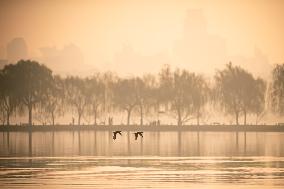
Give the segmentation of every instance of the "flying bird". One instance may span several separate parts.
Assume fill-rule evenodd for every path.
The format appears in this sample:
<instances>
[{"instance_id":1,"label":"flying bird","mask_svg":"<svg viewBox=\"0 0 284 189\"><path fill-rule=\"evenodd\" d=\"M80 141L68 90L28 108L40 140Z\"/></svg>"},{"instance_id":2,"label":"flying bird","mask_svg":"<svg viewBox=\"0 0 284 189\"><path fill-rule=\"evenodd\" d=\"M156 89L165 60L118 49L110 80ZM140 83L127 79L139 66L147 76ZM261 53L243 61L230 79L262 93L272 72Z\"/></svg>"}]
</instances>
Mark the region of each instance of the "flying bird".
<instances>
[{"instance_id":1,"label":"flying bird","mask_svg":"<svg viewBox=\"0 0 284 189\"><path fill-rule=\"evenodd\" d=\"M117 134L120 134L122 137L122 135L121 131L114 131L113 134L113 140L117 140L116 139Z\"/></svg>"},{"instance_id":2,"label":"flying bird","mask_svg":"<svg viewBox=\"0 0 284 189\"><path fill-rule=\"evenodd\" d=\"M143 138L143 132L136 132L135 134L134 132L135 138L136 141L139 135Z\"/></svg>"}]
</instances>

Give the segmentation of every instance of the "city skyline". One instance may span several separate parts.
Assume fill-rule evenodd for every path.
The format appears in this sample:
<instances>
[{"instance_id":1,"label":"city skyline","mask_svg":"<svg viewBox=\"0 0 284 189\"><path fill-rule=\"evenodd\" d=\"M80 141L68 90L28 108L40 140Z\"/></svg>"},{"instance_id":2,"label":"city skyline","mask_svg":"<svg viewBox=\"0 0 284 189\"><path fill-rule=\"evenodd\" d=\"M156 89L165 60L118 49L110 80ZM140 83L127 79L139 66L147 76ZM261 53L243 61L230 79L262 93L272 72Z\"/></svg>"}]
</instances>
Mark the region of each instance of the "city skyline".
<instances>
[{"instance_id":1,"label":"city skyline","mask_svg":"<svg viewBox=\"0 0 284 189\"><path fill-rule=\"evenodd\" d=\"M280 15L283 5L281 1L274 0L271 4L266 1L232 1L228 4L224 1L218 1L214 4L209 1L177 1L166 1L162 4L157 1L152 2L146 1L103 1L85 1L81 3L72 0L63 10L64 1L57 2L53 1L44 2L29 1L25 4L20 1L1 1L3 18L0 25L4 26L3 36L0 40L0 59L7 59L7 45L15 38L19 37L24 39L27 47L27 57L40 61L53 69L55 73L66 74L80 74L89 75L96 70L101 71L111 70L123 75L141 75L145 72L157 72L163 64L169 64L174 67L180 67L194 71L213 75L216 69L221 69L230 61L247 69L256 75L267 77L268 71L272 69L274 64L283 62L283 46L280 42L282 37L283 21ZM21 24L15 25L20 17L22 21ZM201 51L205 49L206 57ZM247 19L241 19L247 14ZM195 32L188 32L195 28ZM217 5L222 3L222 7Z\"/></svg>"}]
</instances>

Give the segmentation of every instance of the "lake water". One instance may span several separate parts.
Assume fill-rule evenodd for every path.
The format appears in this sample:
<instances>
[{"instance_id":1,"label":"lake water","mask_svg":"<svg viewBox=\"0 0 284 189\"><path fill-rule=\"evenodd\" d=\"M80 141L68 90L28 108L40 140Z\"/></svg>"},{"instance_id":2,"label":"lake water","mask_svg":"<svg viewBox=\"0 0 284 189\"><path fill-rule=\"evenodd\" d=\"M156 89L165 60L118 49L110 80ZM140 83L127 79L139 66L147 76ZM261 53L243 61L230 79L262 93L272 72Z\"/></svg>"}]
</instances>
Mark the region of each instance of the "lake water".
<instances>
[{"instance_id":1,"label":"lake water","mask_svg":"<svg viewBox=\"0 0 284 189\"><path fill-rule=\"evenodd\" d=\"M284 188L284 133L237 132L145 132L143 138L135 140L133 132L125 132L115 140L112 139L112 132L104 131L88 131L72 132L64 131L60 132L35 132L31 133L25 132L0 132L0 188L133 188L227 188Z\"/></svg>"}]
</instances>

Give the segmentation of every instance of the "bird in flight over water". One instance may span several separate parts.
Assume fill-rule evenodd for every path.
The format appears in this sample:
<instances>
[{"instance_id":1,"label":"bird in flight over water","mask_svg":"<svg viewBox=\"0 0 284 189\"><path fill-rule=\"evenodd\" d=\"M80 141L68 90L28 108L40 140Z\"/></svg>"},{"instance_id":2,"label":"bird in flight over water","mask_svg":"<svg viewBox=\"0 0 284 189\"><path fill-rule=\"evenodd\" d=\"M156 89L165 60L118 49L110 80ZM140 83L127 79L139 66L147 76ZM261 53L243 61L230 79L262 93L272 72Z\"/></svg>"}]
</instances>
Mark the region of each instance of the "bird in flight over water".
<instances>
[{"instance_id":1,"label":"bird in flight over water","mask_svg":"<svg viewBox=\"0 0 284 189\"><path fill-rule=\"evenodd\" d=\"M139 135L143 138L143 132L136 132L135 134L134 132L135 138L136 141Z\"/></svg>"},{"instance_id":2,"label":"bird in flight over water","mask_svg":"<svg viewBox=\"0 0 284 189\"><path fill-rule=\"evenodd\" d=\"M122 135L121 131L114 131L113 134L113 140L116 140L116 135L119 134L122 136Z\"/></svg>"}]
</instances>

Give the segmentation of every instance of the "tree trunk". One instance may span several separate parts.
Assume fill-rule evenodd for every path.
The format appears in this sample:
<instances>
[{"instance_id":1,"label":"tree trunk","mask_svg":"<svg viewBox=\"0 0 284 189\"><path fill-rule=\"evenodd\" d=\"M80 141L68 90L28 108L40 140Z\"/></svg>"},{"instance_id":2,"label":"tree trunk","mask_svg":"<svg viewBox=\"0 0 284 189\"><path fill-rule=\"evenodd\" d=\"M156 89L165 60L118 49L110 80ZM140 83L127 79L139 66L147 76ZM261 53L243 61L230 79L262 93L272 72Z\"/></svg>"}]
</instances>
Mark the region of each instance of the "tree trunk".
<instances>
[{"instance_id":1,"label":"tree trunk","mask_svg":"<svg viewBox=\"0 0 284 189\"><path fill-rule=\"evenodd\" d=\"M178 124L177 122L178 126L181 126L182 125L181 114L179 107L177 110L178 116Z\"/></svg>"},{"instance_id":2,"label":"tree trunk","mask_svg":"<svg viewBox=\"0 0 284 189\"><path fill-rule=\"evenodd\" d=\"M2 121L2 126L4 126L6 121L5 120L4 118Z\"/></svg>"},{"instance_id":3,"label":"tree trunk","mask_svg":"<svg viewBox=\"0 0 284 189\"><path fill-rule=\"evenodd\" d=\"M239 112L235 112L236 118L236 125L239 125L239 120L238 122L239 116Z\"/></svg>"},{"instance_id":4,"label":"tree trunk","mask_svg":"<svg viewBox=\"0 0 284 189\"><path fill-rule=\"evenodd\" d=\"M54 112L51 113L52 117L52 124L54 127L55 121L55 119Z\"/></svg>"},{"instance_id":5,"label":"tree trunk","mask_svg":"<svg viewBox=\"0 0 284 189\"><path fill-rule=\"evenodd\" d=\"M11 125L10 124L10 113L11 112L7 111L7 126Z\"/></svg>"},{"instance_id":6,"label":"tree trunk","mask_svg":"<svg viewBox=\"0 0 284 189\"><path fill-rule=\"evenodd\" d=\"M97 110L95 108L94 115L94 125L97 125Z\"/></svg>"},{"instance_id":7,"label":"tree trunk","mask_svg":"<svg viewBox=\"0 0 284 189\"><path fill-rule=\"evenodd\" d=\"M81 113L79 113L78 116L78 126L80 126L81 117Z\"/></svg>"},{"instance_id":8,"label":"tree trunk","mask_svg":"<svg viewBox=\"0 0 284 189\"><path fill-rule=\"evenodd\" d=\"M131 113L131 109L128 109L127 112L127 125L130 125L130 119Z\"/></svg>"},{"instance_id":9,"label":"tree trunk","mask_svg":"<svg viewBox=\"0 0 284 189\"><path fill-rule=\"evenodd\" d=\"M140 124L142 127L143 123L143 108L141 104L140 106Z\"/></svg>"},{"instance_id":10,"label":"tree trunk","mask_svg":"<svg viewBox=\"0 0 284 189\"><path fill-rule=\"evenodd\" d=\"M32 105L28 105L29 117L29 125L32 126Z\"/></svg>"},{"instance_id":11,"label":"tree trunk","mask_svg":"<svg viewBox=\"0 0 284 189\"><path fill-rule=\"evenodd\" d=\"M247 114L246 110L244 110L244 125L246 125L246 122Z\"/></svg>"},{"instance_id":12,"label":"tree trunk","mask_svg":"<svg viewBox=\"0 0 284 189\"><path fill-rule=\"evenodd\" d=\"M256 114L256 118L255 125L258 125L258 121L259 122L261 118L258 116L260 116L257 112Z\"/></svg>"},{"instance_id":13,"label":"tree trunk","mask_svg":"<svg viewBox=\"0 0 284 189\"><path fill-rule=\"evenodd\" d=\"M199 113L197 116L197 124L199 127Z\"/></svg>"},{"instance_id":14,"label":"tree trunk","mask_svg":"<svg viewBox=\"0 0 284 189\"><path fill-rule=\"evenodd\" d=\"M199 120L200 122L199 118L200 120L200 109L198 107L197 114L197 125L199 125Z\"/></svg>"}]
</instances>

